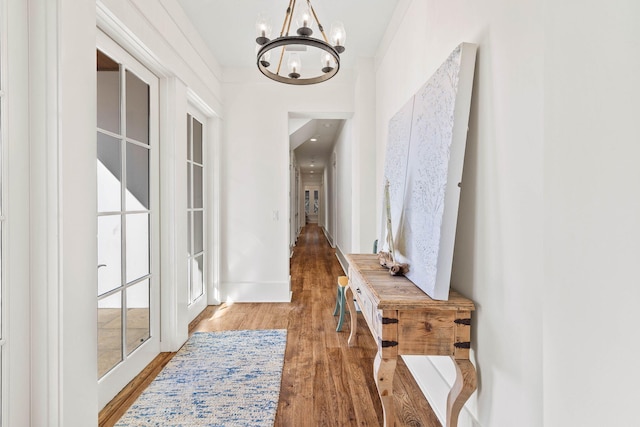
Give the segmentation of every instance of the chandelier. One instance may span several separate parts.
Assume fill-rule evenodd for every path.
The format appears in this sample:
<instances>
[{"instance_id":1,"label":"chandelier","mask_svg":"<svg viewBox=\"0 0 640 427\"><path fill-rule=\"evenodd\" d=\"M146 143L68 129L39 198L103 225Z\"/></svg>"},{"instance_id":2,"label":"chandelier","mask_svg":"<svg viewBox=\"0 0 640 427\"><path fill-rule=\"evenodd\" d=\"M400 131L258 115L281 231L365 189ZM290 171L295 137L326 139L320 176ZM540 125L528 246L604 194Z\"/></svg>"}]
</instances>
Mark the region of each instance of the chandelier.
<instances>
[{"instance_id":1,"label":"chandelier","mask_svg":"<svg viewBox=\"0 0 640 427\"><path fill-rule=\"evenodd\" d=\"M271 26L268 18L264 15L259 16L256 23L257 37L257 65L259 70L270 79L283 83L298 85L305 85L323 82L336 75L340 67L340 54L345 51L344 43L346 35L343 24L339 22L333 24L330 31L330 40L326 35L324 29L319 20L310 0L300 0L301 5L297 5L297 0L290 0L279 36L271 40ZM314 28L318 30L322 38L313 38ZM293 24L296 35L289 35ZM304 70L302 60L305 59ZM271 58L275 59L272 64ZM315 68L312 63L316 64Z\"/></svg>"}]
</instances>

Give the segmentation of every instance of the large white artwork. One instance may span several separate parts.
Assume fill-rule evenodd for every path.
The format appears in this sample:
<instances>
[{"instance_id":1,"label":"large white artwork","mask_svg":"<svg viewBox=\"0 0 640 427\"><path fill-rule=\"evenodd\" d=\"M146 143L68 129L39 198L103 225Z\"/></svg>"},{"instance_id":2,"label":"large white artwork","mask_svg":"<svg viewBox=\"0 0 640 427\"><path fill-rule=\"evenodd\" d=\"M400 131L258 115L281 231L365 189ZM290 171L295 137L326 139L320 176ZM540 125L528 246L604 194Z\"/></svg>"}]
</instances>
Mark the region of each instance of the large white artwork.
<instances>
[{"instance_id":1,"label":"large white artwork","mask_svg":"<svg viewBox=\"0 0 640 427\"><path fill-rule=\"evenodd\" d=\"M476 51L476 44L461 43L425 84L390 121L384 173L384 184L389 183L391 222L395 262L409 264L409 271L404 275L435 300L448 300L459 198L470 106ZM385 209L383 205L383 217L380 240L382 250L388 250Z\"/></svg>"}]
</instances>

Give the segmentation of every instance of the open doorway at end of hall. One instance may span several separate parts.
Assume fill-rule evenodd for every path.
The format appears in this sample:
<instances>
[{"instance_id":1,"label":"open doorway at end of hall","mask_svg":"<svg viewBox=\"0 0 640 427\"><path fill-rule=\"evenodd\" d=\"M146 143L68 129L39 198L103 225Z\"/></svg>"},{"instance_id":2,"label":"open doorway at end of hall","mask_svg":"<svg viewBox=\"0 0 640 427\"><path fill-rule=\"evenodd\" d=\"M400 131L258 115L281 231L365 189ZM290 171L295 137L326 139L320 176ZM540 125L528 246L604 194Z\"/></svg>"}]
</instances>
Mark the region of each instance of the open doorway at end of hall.
<instances>
[{"instance_id":1,"label":"open doorway at end of hall","mask_svg":"<svg viewBox=\"0 0 640 427\"><path fill-rule=\"evenodd\" d=\"M337 191L336 166L336 148L340 146L342 151L348 151L349 141L346 124L349 118L347 114L338 114L328 118L326 114L322 115L295 114L289 113L290 195L290 254L293 255L297 238L305 224L316 224L322 229L330 244L334 245L336 230L335 211L337 207L336 198Z\"/></svg>"},{"instance_id":2,"label":"open doorway at end of hall","mask_svg":"<svg viewBox=\"0 0 640 427\"><path fill-rule=\"evenodd\" d=\"M305 224L318 224L320 208L320 186L305 186L304 198L305 202Z\"/></svg>"}]
</instances>

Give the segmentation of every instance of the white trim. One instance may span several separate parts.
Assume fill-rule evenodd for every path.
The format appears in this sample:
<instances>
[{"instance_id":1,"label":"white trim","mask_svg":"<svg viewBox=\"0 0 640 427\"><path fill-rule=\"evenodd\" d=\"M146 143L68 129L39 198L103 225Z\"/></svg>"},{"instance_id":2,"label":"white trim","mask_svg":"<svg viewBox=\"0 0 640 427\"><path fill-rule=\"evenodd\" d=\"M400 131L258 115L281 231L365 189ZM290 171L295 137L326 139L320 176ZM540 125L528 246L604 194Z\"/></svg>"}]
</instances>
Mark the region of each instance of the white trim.
<instances>
[{"instance_id":1,"label":"white trim","mask_svg":"<svg viewBox=\"0 0 640 427\"><path fill-rule=\"evenodd\" d=\"M186 197L186 151L184 142L186 138L186 88L183 82L172 77L160 80L161 93L160 142L160 167L162 172L161 187L161 257L162 261L161 272L161 351L177 351L188 339L188 294L185 282L187 272L186 260L184 255L187 244L186 226L187 228Z\"/></svg>"},{"instance_id":2,"label":"white trim","mask_svg":"<svg viewBox=\"0 0 640 427\"><path fill-rule=\"evenodd\" d=\"M221 121L219 115L201 98L192 90L187 88L188 107L187 112L203 123L205 135L204 134L203 159L205 163L204 174L204 185L206 193L203 203L206 215L205 226L206 233L205 238L205 252L206 256L205 265L206 270L205 279L207 299L206 304L211 305L217 305L221 303L221 294L219 273L220 269L220 229L220 196L221 188L220 183L221 171L220 154L221 136Z\"/></svg>"},{"instance_id":3,"label":"white trim","mask_svg":"<svg viewBox=\"0 0 640 427\"><path fill-rule=\"evenodd\" d=\"M54 118L59 112L60 49L58 35L60 6L58 1L31 0L29 4L29 88L30 158L30 246L31 324L44 327L31 327L32 374L31 379L31 425L61 426L62 422L62 390L60 366L61 360L61 301L60 252L59 177L60 137L59 121Z\"/></svg>"},{"instance_id":4,"label":"white trim","mask_svg":"<svg viewBox=\"0 0 640 427\"><path fill-rule=\"evenodd\" d=\"M124 48L138 58L143 64L160 77L178 76L187 86L191 86L206 95L209 102L219 114L222 109L220 67L204 46L197 33L180 8L163 1L154 6L149 6L147 0L96 0L97 26ZM135 32L130 28L137 28Z\"/></svg>"},{"instance_id":5,"label":"white trim","mask_svg":"<svg viewBox=\"0 0 640 427\"><path fill-rule=\"evenodd\" d=\"M193 109L202 115L198 117L198 114L194 114L194 117L198 118L199 117L203 120L214 117L220 117L220 115L201 98L197 94L193 89L187 87L187 98L189 103Z\"/></svg>"},{"instance_id":6,"label":"white trim","mask_svg":"<svg viewBox=\"0 0 640 427\"><path fill-rule=\"evenodd\" d=\"M332 248L335 248L332 237L331 236L325 226L324 224L321 228L326 239L329 244Z\"/></svg>"},{"instance_id":7,"label":"white trim","mask_svg":"<svg viewBox=\"0 0 640 427\"><path fill-rule=\"evenodd\" d=\"M349 265L345 255L338 245L337 244L335 248L336 250L336 256L345 274L348 274Z\"/></svg>"},{"instance_id":8,"label":"white trim","mask_svg":"<svg viewBox=\"0 0 640 427\"><path fill-rule=\"evenodd\" d=\"M10 365L8 361L8 351L11 346L7 344L7 334L9 330L9 317L7 311L8 307L9 287L7 283L7 251L8 245L6 216L3 212L8 208L6 191L9 183L7 167L8 163L8 144L7 119L8 103L5 89L7 85L7 52L8 42L7 17L8 9L6 0L0 0L0 151L0 258L0 380L0 425L7 424L9 408L8 401Z\"/></svg>"},{"instance_id":9,"label":"white trim","mask_svg":"<svg viewBox=\"0 0 640 427\"><path fill-rule=\"evenodd\" d=\"M13 426L30 425L30 342L29 259L30 240L24 237L29 235L29 147L28 105L25 101L28 96L28 77L25 71L28 66L28 23L26 2L11 2L3 0L0 7L0 26L2 33L0 49L1 59L2 97L1 123L2 139L2 204L3 208L2 245L2 337L5 342L2 354L2 394L1 401L2 425Z\"/></svg>"},{"instance_id":10,"label":"white trim","mask_svg":"<svg viewBox=\"0 0 640 427\"><path fill-rule=\"evenodd\" d=\"M190 19L186 14L184 10L178 2L174 0L160 0L160 4L167 14L179 29L189 43L197 57L203 61L209 71L220 81L222 77L222 68L214 57L209 48L204 41L201 35L195 27ZM140 0L144 6L145 0Z\"/></svg>"},{"instance_id":11,"label":"white trim","mask_svg":"<svg viewBox=\"0 0 640 427\"><path fill-rule=\"evenodd\" d=\"M139 62L159 77L166 77L170 75L169 71L162 63L158 57L137 36L118 19L101 0L96 0L96 20L97 28L119 45Z\"/></svg>"},{"instance_id":12,"label":"white trim","mask_svg":"<svg viewBox=\"0 0 640 427\"><path fill-rule=\"evenodd\" d=\"M403 359L408 368L434 412L438 418L442 425L446 425L446 405L448 393L452 388L455 381L455 368L450 357L446 356L408 356L404 355ZM481 426L477 418L474 414L477 413L477 392L474 392L465 404L460 412L458 424L461 427Z\"/></svg>"},{"instance_id":13,"label":"white trim","mask_svg":"<svg viewBox=\"0 0 640 427\"><path fill-rule=\"evenodd\" d=\"M227 302L291 302L290 279L286 282L222 282L222 288L228 291L224 297Z\"/></svg>"},{"instance_id":14,"label":"white trim","mask_svg":"<svg viewBox=\"0 0 640 427\"><path fill-rule=\"evenodd\" d=\"M209 158L209 144L213 142L209 140L210 133L208 129L209 123L208 117L204 115L188 101L186 117L191 117L187 125L192 128L188 133L191 137L191 141L187 141L186 147L192 150L193 132L193 120L198 121L202 126L202 164L196 163L193 158L189 160L189 154L184 162L192 164L192 175L186 178L193 179L193 166L198 165L202 167L202 189L203 193L202 208L189 207L187 202L187 213L195 212L199 211L203 213L203 225L202 233L203 251L187 257L188 263L203 254L203 293L192 301L191 290L187 288L188 300L188 318L189 322L193 321L206 307L208 299L209 289L209 276L211 273L209 252L211 251L209 242L211 233L209 232L211 216L209 213L209 207L211 206L209 194L211 194L208 176L210 173ZM191 229L187 230L187 233L191 234L191 244L194 245L195 239L194 231L195 227L195 223L191 222ZM191 280L193 277L190 266L187 273L191 276L186 280L187 286L191 286ZM193 194L195 188L192 182L190 187Z\"/></svg>"}]
</instances>

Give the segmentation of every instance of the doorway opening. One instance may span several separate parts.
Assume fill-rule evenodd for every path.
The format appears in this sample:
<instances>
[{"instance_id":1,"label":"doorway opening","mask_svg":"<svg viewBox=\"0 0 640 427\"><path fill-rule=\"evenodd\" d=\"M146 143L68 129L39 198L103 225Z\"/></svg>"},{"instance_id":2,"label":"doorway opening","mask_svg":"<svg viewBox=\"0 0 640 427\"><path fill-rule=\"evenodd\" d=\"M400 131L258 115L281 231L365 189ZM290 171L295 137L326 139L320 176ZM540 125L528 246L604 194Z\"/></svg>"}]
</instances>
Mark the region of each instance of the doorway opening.
<instances>
[{"instance_id":1,"label":"doorway opening","mask_svg":"<svg viewBox=\"0 0 640 427\"><path fill-rule=\"evenodd\" d=\"M350 139L348 121L344 115L331 117L296 114L289 114L290 183L290 242L290 255L294 254L296 241L304 226L308 223L317 224L322 230L332 247L335 247L338 231L337 220L339 183L337 179L336 162L337 153L350 153Z\"/></svg>"}]
</instances>

